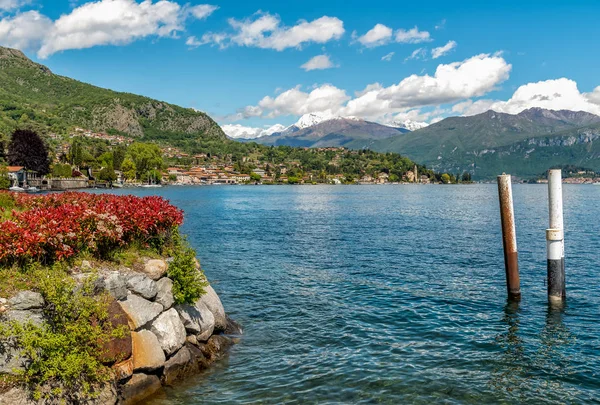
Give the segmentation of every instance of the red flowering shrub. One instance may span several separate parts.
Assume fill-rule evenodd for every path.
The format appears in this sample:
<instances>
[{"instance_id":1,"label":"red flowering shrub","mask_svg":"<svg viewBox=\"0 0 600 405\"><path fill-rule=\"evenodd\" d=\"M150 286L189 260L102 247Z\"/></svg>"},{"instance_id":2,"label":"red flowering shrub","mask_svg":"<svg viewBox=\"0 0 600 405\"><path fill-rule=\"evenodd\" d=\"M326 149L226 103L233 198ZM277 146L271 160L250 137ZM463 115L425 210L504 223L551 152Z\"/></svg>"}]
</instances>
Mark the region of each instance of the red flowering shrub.
<instances>
[{"instance_id":1,"label":"red flowering shrub","mask_svg":"<svg viewBox=\"0 0 600 405\"><path fill-rule=\"evenodd\" d=\"M22 194L11 194L15 201L15 207L9 220L0 221L0 264L31 261L52 262L68 258L84 251L103 257L112 249L136 242L147 244L155 240L161 240L183 221L183 213L160 197L140 197L70 192L66 193L37 196Z\"/></svg>"}]
</instances>

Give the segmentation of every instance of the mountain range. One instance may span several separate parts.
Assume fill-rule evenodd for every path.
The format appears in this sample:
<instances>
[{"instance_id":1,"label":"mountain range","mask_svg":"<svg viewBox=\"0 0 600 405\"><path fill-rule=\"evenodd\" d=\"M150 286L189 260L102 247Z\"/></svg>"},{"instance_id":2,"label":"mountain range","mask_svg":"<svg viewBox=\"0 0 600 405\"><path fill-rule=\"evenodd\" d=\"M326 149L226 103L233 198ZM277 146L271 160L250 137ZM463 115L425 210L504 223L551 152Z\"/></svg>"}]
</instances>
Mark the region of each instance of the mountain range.
<instances>
[{"instance_id":1,"label":"mountain range","mask_svg":"<svg viewBox=\"0 0 600 405\"><path fill-rule=\"evenodd\" d=\"M324 117L313 114L306 114L295 124L279 132L273 131L270 135L251 140L266 145L281 145L311 147L343 146L352 149L370 149L380 152L398 152L437 171L455 173L470 172L475 180L490 179L503 171L524 178L539 176L550 167L571 165L600 170L600 141L600 117L586 112L565 110L557 111L538 108L532 108L515 115L490 111L467 117L449 117L431 125L404 123L392 127L351 117Z\"/></svg>"},{"instance_id":2,"label":"mountain range","mask_svg":"<svg viewBox=\"0 0 600 405\"><path fill-rule=\"evenodd\" d=\"M369 148L374 141L390 138L411 131L404 126L392 127L373 122L367 121L357 117L348 117L330 116L323 114L310 113L304 115L294 124L288 127L279 126L279 130L274 130L275 126L263 132L263 136L252 139L237 138L236 140L244 142L252 141L265 145L307 147L336 147L343 146L350 149L358 149ZM420 124L409 122L412 126Z\"/></svg>"}]
</instances>

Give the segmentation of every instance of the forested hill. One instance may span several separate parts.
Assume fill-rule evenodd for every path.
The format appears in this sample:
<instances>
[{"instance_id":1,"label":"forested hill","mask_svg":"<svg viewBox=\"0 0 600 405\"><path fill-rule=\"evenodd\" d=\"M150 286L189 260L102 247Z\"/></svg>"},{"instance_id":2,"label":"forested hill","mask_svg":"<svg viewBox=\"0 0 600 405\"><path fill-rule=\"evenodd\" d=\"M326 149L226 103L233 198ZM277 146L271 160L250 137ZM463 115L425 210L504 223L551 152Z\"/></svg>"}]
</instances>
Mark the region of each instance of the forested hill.
<instances>
[{"instance_id":1,"label":"forested hill","mask_svg":"<svg viewBox=\"0 0 600 405\"><path fill-rule=\"evenodd\" d=\"M7 136L18 126L25 124L43 133L53 132L58 134L65 133L74 125L95 131L115 132L134 137L143 137L147 140L172 138L176 139L187 138L199 140L224 140L225 136L219 125L206 114L192 109L184 108L141 96L104 89L54 74L45 66L35 63L26 57L21 51L0 47L0 135Z\"/></svg>"}]
</instances>

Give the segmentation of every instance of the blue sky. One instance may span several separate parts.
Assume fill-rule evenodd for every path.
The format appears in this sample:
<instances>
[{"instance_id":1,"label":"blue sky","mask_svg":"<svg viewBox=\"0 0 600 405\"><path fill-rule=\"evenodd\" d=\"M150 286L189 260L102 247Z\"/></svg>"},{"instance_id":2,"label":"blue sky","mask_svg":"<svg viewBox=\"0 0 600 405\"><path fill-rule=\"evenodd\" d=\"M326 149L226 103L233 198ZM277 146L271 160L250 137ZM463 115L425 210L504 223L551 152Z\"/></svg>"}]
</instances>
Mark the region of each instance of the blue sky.
<instances>
[{"instance_id":1,"label":"blue sky","mask_svg":"<svg viewBox=\"0 0 600 405\"><path fill-rule=\"evenodd\" d=\"M350 115L388 124L408 120L430 123L447 116L476 114L491 108L513 114L530 107L585 110L600 115L599 41L600 35L600 1L454 1L405 2L397 1L224 1L214 2L158 0L0 0L0 44L22 49L29 57L46 65L56 73L107 88L140 94L208 112L233 135L257 136L273 124L291 125L301 114Z\"/></svg>"}]
</instances>

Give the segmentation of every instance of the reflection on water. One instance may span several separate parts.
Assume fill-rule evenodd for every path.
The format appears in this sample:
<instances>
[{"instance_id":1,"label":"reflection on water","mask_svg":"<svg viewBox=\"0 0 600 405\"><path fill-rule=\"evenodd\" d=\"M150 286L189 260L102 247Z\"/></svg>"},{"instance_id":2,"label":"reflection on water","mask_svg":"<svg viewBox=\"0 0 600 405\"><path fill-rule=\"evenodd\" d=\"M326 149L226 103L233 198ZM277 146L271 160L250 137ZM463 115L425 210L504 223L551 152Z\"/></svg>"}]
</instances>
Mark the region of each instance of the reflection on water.
<instances>
[{"instance_id":1,"label":"reflection on water","mask_svg":"<svg viewBox=\"0 0 600 405\"><path fill-rule=\"evenodd\" d=\"M574 399L571 389L565 387L562 381L568 378L572 372L567 347L575 341L563 321L566 305L548 304L544 328L540 332L529 337L520 332L521 312L519 301L509 300L505 306L502 321L506 329L495 338L496 342L502 351L492 375L490 386L502 397L523 401L534 392L543 397L549 394L567 402ZM533 353L527 351L526 347L538 347ZM560 376L562 379L557 378L549 379L547 375Z\"/></svg>"}]
</instances>

